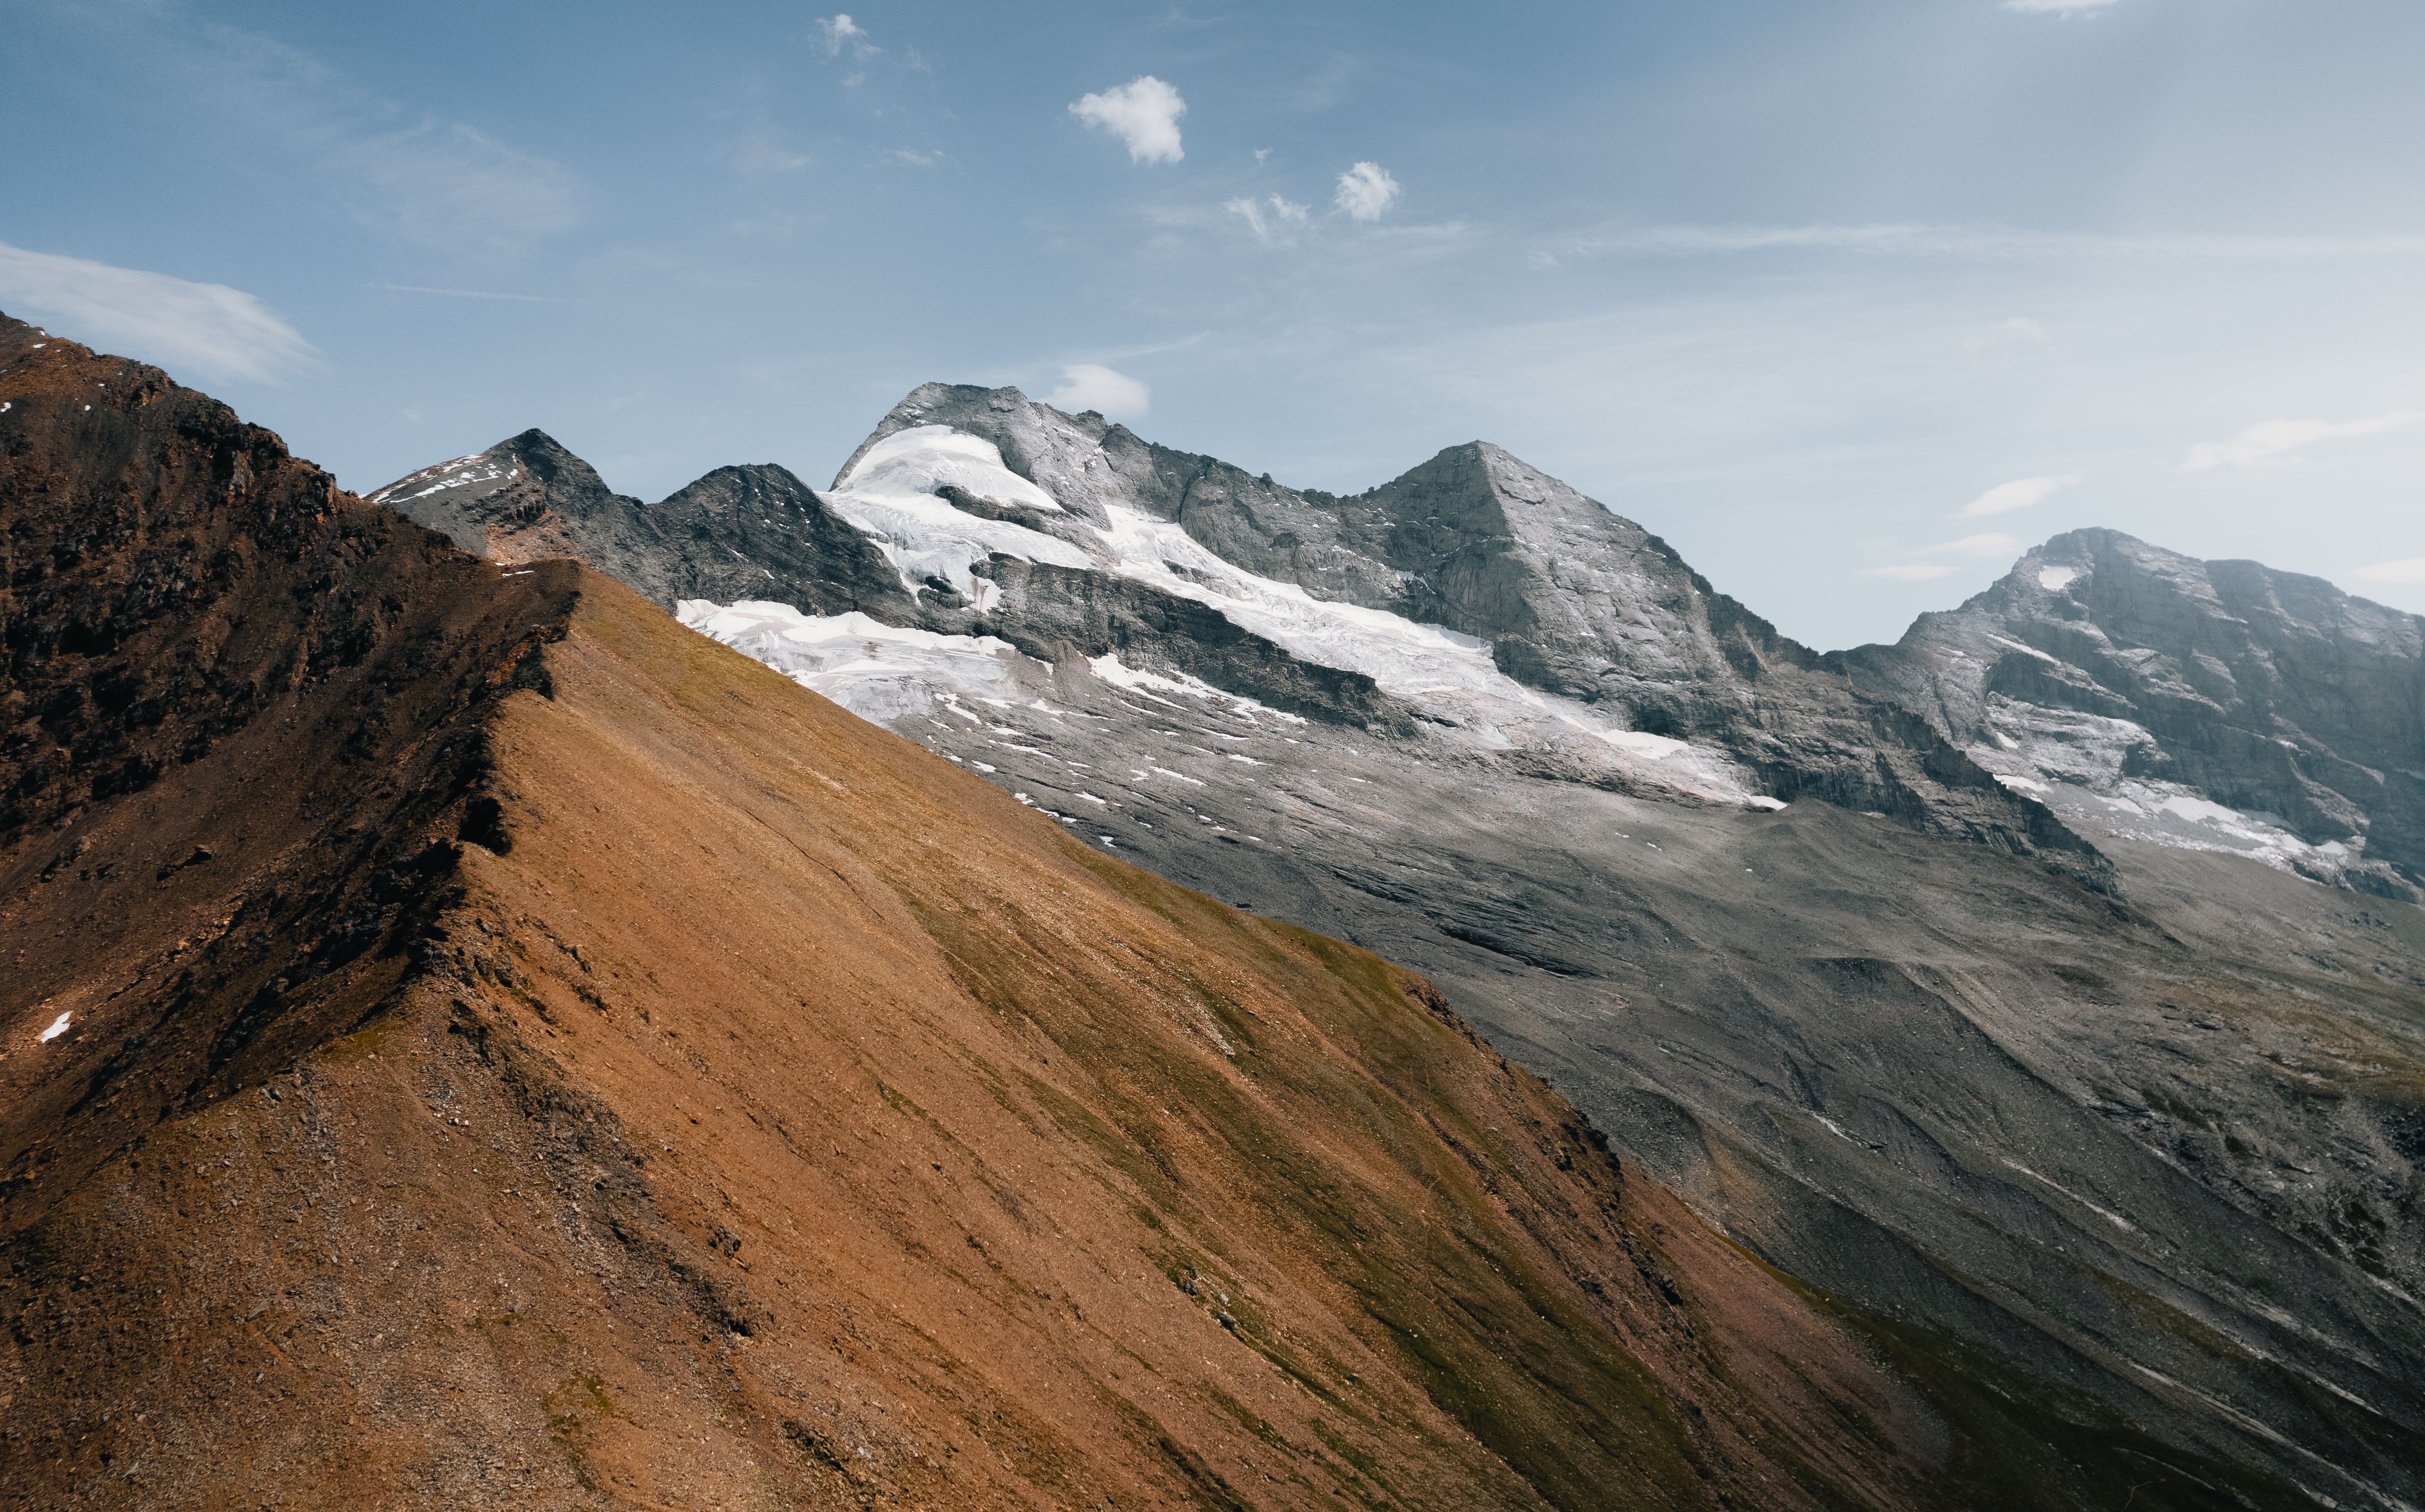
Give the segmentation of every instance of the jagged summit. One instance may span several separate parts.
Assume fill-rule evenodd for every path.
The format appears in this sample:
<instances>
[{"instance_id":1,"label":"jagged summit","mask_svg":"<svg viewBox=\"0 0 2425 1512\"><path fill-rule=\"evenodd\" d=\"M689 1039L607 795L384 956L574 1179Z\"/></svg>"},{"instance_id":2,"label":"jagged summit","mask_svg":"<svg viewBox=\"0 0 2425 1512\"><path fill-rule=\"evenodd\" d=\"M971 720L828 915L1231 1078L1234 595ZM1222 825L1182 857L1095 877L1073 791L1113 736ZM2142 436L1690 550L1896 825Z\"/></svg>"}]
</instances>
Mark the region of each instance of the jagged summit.
<instances>
[{"instance_id":1,"label":"jagged summit","mask_svg":"<svg viewBox=\"0 0 2425 1512\"><path fill-rule=\"evenodd\" d=\"M2049 803L2087 834L2131 833L2240 851L2320 879L2415 900L2425 879L2425 619L2347 595L2322 580L2239 561L2203 562L2107 529L2062 533L2024 555L2010 573L1956 610L1923 614L1895 646L1865 646L1841 658L1856 684L1912 708L2005 782Z\"/></svg>"},{"instance_id":2,"label":"jagged summit","mask_svg":"<svg viewBox=\"0 0 2425 1512\"><path fill-rule=\"evenodd\" d=\"M465 549L505 564L570 557L619 580L668 610L683 598L778 598L831 614L861 610L904 618L910 613L906 595L877 551L858 533L834 517L806 485L779 465L720 467L654 506L611 490L591 466L535 427L481 452L424 468L367 495L445 534Z\"/></svg>"},{"instance_id":3,"label":"jagged summit","mask_svg":"<svg viewBox=\"0 0 2425 1512\"><path fill-rule=\"evenodd\" d=\"M1068 416L1010 390L928 384L914 390L887 415L836 479L845 494L867 459L901 446L903 433L964 435L992 445L1003 468L1042 489L1061 509L1026 523L1090 555L1119 514L1170 522L1226 568L1299 589L1315 600L1370 610L1470 639L1513 684L1573 702L1626 732L1705 747L1742 766L1752 790L1786 802L1810 797L2049 860L2096 885L2106 871L2094 851L2025 797L2006 791L1902 707L1858 693L1845 676L1706 582L1665 542L1496 446L1478 441L1449 448L1393 481L1353 497L1291 488L1226 462L1158 446L1099 416ZM1319 636L1289 648L1302 660L1325 660ZM977 621L929 619L931 628L969 630ZM982 628L1020 639L998 614Z\"/></svg>"}]
</instances>

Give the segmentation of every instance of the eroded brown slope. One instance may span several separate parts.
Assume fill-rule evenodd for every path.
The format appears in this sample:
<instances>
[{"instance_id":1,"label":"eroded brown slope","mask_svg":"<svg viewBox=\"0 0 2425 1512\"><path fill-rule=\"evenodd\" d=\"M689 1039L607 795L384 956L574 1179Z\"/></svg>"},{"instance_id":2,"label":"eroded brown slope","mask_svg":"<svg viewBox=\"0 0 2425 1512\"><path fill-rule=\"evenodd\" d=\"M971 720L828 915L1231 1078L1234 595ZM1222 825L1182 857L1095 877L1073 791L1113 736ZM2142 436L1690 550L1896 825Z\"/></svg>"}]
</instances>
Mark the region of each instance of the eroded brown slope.
<instances>
[{"instance_id":1,"label":"eroded brown slope","mask_svg":"<svg viewBox=\"0 0 2425 1512\"><path fill-rule=\"evenodd\" d=\"M253 477L313 474L205 400L166 387L110 409L120 463L48 492L22 481L69 475L93 374L8 367L0 400L58 401L38 424L0 412L12 560L9 645L44 636L218 531L259 564L103 650L56 651L11 688L152 677L159 718L138 725L100 706L75 732L98 750L203 726L115 794L62 776L0 851L0 1500L11 1504L364 1506L1201 1505L1654 1506L1908 1504L1932 1451L1928 1424L1839 1335L1662 1194L1600 1155L1564 1102L1477 1044L1422 982L1351 947L1243 915L1097 854L992 788L678 627L617 585L560 563L509 580L339 494L280 552L258 550L241 510L158 459L241 443ZM105 549L61 553L77 501L121 496L150 511ZM322 666L293 648L345 602L375 631ZM239 630L180 663L215 613Z\"/></svg>"}]
</instances>

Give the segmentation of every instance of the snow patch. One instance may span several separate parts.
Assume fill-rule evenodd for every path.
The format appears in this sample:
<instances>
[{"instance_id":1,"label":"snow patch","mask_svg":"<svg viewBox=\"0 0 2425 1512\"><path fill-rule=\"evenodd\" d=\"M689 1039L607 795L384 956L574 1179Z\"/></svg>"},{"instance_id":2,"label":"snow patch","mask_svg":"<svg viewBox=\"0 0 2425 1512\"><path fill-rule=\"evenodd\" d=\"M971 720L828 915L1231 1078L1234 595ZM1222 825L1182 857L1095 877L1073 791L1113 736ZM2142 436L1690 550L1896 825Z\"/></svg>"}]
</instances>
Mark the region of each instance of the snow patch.
<instances>
[{"instance_id":1,"label":"snow patch","mask_svg":"<svg viewBox=\"0 0 2425 1512\"><path fill-rule=\"evenodd\" d=\"M875 724L939 711L982 726L986 722L961 706L961 697L983 699L996 692L1021 692L1020 678L1042 676L1044 669L998 638L950 635L882 623L857 610L835 616L811 616L787 604L745 600L722 607L706 600L682 600L676 615L683 624L790 676Z\"/></svg>"},{"instance_id":2,"label":"snow patch","mask_svg":"<svg viewBox=\"0 0 2425 1512\"><path fill-rule=\"evenodd\" d=\"M39 1042L47 1043L64 1035L70 1027L72 1014L72 1011L60 1013L53 1023L39 1035Z\"/></svg>"},{"instance_id":3,"label":"snow patch","mask_svg":"<svg viewBox=\"0 0 2425 1512\"><path fill-rule=\"evenodd\" d=\"M2080 569L2064 566L2048 566L2040 568L2036 576L2041 587L2051 592L2060 592L2082 575Z\"/></svg>"},{"instance_id":4,"label":"snow patch","mask_svg":"<svg viewBox=\"0 0 2425 1512\"><path fill-rule=\"evenodd\" d=\"M913 595L923 591L929 579L940 579L985 612L999 600L999 588L974 576L972 567L996 554L1061 566L1086 567L1096 565L1085 549L1016 522L989 519L964 511L939 493L947 485L994 504L1050 514L1063 513L1048 493L1007 469L994 444L941 425L922 425L897 432L873 446L823 501L848 522L872 537Z\"/></svg>"}]
</instances>

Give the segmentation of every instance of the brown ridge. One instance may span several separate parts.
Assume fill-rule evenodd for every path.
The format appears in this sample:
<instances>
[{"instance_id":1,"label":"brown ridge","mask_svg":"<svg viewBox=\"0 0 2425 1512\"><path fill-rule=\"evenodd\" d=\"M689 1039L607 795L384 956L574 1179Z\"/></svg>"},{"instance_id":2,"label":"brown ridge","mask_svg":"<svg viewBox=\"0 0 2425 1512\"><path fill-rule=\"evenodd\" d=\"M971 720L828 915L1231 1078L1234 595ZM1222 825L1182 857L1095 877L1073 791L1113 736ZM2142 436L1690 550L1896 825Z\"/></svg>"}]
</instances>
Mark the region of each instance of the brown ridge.
<instances>
[{"instance_id":1,"label":"brown ridge","mask_svg":"<svg viewBox=\"0 0 2425 1512\"><path fill-rule=\"evenodd\" d=\"M1923 1504L1941 1433L1910 1395L1781 1284L1614 1159L1561 1098L1477 1042L1427 982L1346 945L1243 914L1129 867L1004 794L681 627L616 583L564 561L506 576L350 495L215 404L142 369L0 322L0 509L8 554L0 901L0 1504L151 1506L1892 1506Z\"/></svg>"}]
</instances>

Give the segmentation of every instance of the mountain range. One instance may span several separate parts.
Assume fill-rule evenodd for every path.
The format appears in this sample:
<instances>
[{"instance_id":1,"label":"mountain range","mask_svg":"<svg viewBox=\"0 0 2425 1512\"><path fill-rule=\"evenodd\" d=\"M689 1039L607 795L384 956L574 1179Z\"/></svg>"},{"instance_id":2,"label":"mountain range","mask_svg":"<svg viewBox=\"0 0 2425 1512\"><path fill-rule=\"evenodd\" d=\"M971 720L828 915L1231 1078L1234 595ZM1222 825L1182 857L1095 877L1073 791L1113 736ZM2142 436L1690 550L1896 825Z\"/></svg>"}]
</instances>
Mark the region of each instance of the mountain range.
<instances>
[{"instance_id":1,"label":"mountain range","mask_svg":"<svg viewBox=\"0 0 2425 1512\"><path fill-rule=\"evenodd\" d=\"M1306 491L1001 390L928 385L905 398L821 490L777 466L727 467L647 505L535 430L358 498L162 374L0 324L0 512L8 520L0 943L9 953L0 1222L9 1297L0 1486L20 1502L685 1505L847 1499L939 1504L2405 1507L2425 1497L2425 913L2417 910L2425 667L2418 620L2251 564L2201 564L2101 531L2061 536L1894 646L1815 654L1717 591L1662 541L1493 446L1461 445L1357 497Z\"/></svg>"}]
</instances>

